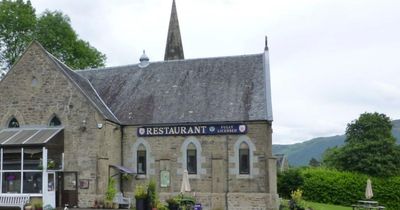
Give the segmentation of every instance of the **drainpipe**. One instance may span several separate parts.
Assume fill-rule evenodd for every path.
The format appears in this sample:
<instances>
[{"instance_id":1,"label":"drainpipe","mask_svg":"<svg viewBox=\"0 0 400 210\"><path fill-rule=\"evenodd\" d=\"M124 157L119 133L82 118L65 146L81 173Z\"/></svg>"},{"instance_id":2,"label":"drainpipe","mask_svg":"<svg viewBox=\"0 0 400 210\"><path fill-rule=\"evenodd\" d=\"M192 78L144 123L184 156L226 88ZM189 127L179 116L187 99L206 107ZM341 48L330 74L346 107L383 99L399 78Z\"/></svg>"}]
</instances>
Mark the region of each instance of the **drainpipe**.
<instances>
[{"instance_id":1,"label":"drainpipe","mask_svg":"<svg viewBox=\"0 0 400 210\"><path fill-rule=\"evenodd\" d=\"M229 185L229 145L228 138L230 137L226 136L226 142L225 140L226 146L226 181L227 187L226 185L225 200L225 209L228 210L228 201Z\"/></svg>"},{"instance_id":2,"label":"drainpipe","mask_svg":"<svg viewBox=\"0 0 400 210\"><path fill-rule=\"evenodd\" d=\"M123 142L124 130L124 126L122 125L120 125L120 130L121 136L120 140L121 140L120 150L121 166L124 166L123 151ZM122 177L120 174L119 180L120 178L119 182L120 180L120 189L123 194L123 192Z\"/></svg>"}]
</instances>

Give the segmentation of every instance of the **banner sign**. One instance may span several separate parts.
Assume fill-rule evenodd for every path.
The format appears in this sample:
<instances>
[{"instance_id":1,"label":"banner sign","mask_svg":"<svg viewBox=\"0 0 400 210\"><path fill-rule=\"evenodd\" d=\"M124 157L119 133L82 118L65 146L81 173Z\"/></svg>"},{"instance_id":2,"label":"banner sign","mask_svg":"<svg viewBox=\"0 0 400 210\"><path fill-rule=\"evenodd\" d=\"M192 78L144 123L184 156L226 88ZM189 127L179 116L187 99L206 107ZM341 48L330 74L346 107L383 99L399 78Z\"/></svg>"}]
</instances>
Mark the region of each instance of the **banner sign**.
<instances>
[{"instance_id":1,"label":"banner sign","mask_svg":"<svg viewBox=\"0 0 400 210\"><path fill-rule=\"evenodd\" d=\"M175 136L182 135L180 136L191 135L212 135L235 134L243 134L247 133L247 126L244 124L224 124L222 125L191 125L169 126L157 126L139 127L137 130L137 134L139 137L154 136Z\"/></svg>"}]
</instances>

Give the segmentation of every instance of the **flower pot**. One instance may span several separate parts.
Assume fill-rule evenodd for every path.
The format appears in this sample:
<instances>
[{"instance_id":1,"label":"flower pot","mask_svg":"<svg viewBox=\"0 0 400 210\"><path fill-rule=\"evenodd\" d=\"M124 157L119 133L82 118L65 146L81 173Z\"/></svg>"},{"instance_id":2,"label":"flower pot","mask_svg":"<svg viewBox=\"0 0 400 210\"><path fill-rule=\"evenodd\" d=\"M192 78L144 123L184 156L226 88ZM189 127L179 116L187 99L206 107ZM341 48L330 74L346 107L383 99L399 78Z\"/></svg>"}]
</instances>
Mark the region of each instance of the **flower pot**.
<instances>
[{"instance_id":1,"label":"flower pot","mask_svg":"<svg viewBox=\"0 0 400 210\"><path fill-rule=\"evenodd\" d=\"M146 200L144 199L137 199L136 202L136 210L144 210L148 209L146 207Z\"/></svg>"},{"instance_id":2,"label":"flower pot","mask_svg":"<svg viewBox=\"0 0 400 210\"><path fill-rule=\"evenodd\" d=\"M32 206L28 206L30 205L26 206L25 205L25 210L32 210Z\"/></svg>"}]
</instances>

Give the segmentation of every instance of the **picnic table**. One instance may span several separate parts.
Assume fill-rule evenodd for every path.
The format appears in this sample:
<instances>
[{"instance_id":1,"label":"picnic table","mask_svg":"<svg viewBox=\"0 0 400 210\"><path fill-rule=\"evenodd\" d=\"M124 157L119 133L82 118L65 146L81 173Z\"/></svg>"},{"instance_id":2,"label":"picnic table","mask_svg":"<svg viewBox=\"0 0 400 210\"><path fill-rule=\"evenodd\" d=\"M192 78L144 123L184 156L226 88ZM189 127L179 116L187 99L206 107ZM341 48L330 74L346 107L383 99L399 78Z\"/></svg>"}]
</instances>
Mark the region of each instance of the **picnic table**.
<instances>
[{"instance_id":1,"label":"picnic table","mask_svg":"<svg viewBox=\"0 0 400 210\"><path fill-rule=\"evenodd\" d=\"M377 201L367 200L359 200L357 204L352 205L352 209L355 210L383 210L386 208L383 206L379 206Z\"/></svg>"}]
</instances>

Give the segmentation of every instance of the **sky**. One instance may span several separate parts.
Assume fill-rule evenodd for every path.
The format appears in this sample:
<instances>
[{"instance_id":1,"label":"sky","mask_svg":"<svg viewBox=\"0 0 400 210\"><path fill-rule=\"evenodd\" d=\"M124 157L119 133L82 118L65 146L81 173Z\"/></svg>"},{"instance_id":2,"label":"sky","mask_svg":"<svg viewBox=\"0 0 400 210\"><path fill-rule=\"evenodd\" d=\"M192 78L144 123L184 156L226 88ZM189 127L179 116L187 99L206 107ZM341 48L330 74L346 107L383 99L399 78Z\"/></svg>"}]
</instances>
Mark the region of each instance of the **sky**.
<instances>
[{"instance_id":1,"label":"sky","mask_svg":"<svg viewBox=\"0 0 400 210\"><path fill-rule=\"evenodd\" d=\"M179 21L184 50L185 58L199 58L262 53L264 49L264 38L268 36L272 93L273 119L273 144L288 144L300 142L317 137L343 134L347 124L356 119L363 112L377 112L384 113L392 119L400 119L400 1L395 0L230 0L176 0ZM70 17L72 26L80 37L107 55L107 66L114 66L138 63L143 49L152 61L163 61L172 0L30 0L38 15L46 9L62 11Z\"/></svg>"}]
</instances>

